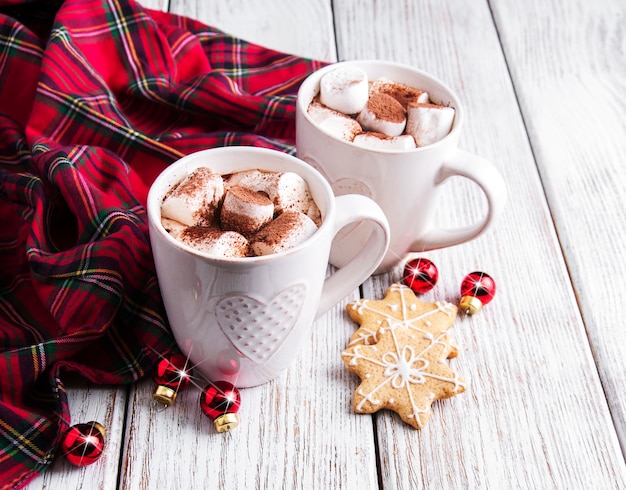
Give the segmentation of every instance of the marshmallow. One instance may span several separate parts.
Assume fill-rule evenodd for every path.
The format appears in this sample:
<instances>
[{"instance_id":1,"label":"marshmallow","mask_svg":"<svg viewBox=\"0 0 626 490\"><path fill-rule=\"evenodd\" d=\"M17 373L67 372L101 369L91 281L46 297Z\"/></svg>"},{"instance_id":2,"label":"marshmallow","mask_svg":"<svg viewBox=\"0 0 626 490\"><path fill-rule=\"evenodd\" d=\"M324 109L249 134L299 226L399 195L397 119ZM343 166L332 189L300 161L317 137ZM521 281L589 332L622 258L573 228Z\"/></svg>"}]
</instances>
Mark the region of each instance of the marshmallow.
<instances>
[{"instance_id":1,"label":"marshmallow","mask_svg":"<svg viewBox=\"0 0 626 490\"><path fill-rule=\"evenodd\" d=\"M374 150L378 149L383 150L407 150L416 148L416 144L414 138L410 135L405 134L403 135L391 137L381 133L371 132L366 132L356 136L353 142L356 145L365 148Z\"/></svg>"},{"instance_id":2,"label":"marshmallow","mask_svg":"<svg viewBox=\"0 0 626 490\"><path fill-rule=\"evenodd\" d=\"M239 258L248 256L250 250L248 240L242 235L233 231L221 231L213 228L198 226L187 227L177 238L183 243L199 251L216 257L233 258Z\"/></svg>"},{"instance_id":3,"label":"marshmallow","mask_svg":"<svg viewBox=\"0 0 626 490\"><path fill-rule=\"evenodd\" d=\"M322 217L321 212L319 208L316 204L312 199L309 206L306 210L302 211L315 223L317 227L321 226L322 222Z\"/></svg>"},{"instance_id":4,"label":"marshmallow","mask_svg":"<svg viewBox=\"0 0 626 490\"><path fill-rule=\"evenodd\" d=\"M173 219L188 226L200 225L207 226L211 224L220 201L224 193L224 186L222 177L207 167L199 167L185 178L166 195L161 208L162 217Z\"/></svg>"},{"instance_id":5,"label":"marshmallow","mask_svg":"<svg viewBox=\"0 0 626 490\"><path fill-rule=\"evenodd\" d=\"M253 253L258 256L262 256L280 252L290 249L305 241L309 237L314 234L317 229L315 224L308 216L303 213L291 211L286 211L280 215L261 229L250 241Z\"/></svg>"},{"instance_id":6,"label":"marshmallow","mask_svg":"<svg viewBox=\"0 0 626 490\"><path fill-rule=\"evenodd\" d=\"M320 129L329 134L338 138L351 142L357 134L361 133L362 129L359 123L352 118L340 112L331 109L317 102L312 102L309 106L308 113Z\"/></svg>"},{"instance_id":7,"label":"marshmallow","mask_svg":"<svg viewBox=\"0 0 626 490\"><path fill-rule=\"evenodd\" d=\"M229 230L236 231L245 236L247 236L257 231L268 222L273 219L274 211L274 206L272 202L266 195L241 186L235 186L228 189L224 198L220 214L220 221L222 230Z\"/></svg>"},{"instance_id":8,"label":"marshmallow","mask_svg":"<svg viewBox=\"0 0 626 490\"><path fill-rule=\"evenodd\" d=\"M355 114L361 111L367 102L369 88L367 74L361 69L354 66L345 66L334 69L320 78L320 99L323 104L330 108L345 114Z\"/></svg>"},{"instance_id":9,"label":"marshmallow","mask_svg":"<svg viewBox=\"0 0 626 490\"><path fill-rule=\"evenodd\" d=\"M399 102L389 95L381 93L371 94L366 105L357 117L357 121L359 122L363 129L377 132L385 134L389 136L398 136L402 134L405 128L407 122L404 108Z\"/></svg>"},{"instance_id":10,"label":"marshmallow","mask_svg":"<svg viewBox=\"0 0 626 490\"><path fill-rule=\"evenodd\" d=\"M251 170L234 173L228 178L227 185L232 186L236 185L248 188L254 191L265 193L273 203L275 213L281 213L288 210L308 213L312 207L316 205L308 189L308 186L305 180L297 174L292 172L266 172L258 170Z\"/></svg>"},{"instance_id":11,"label":"marshmallow","mask_svg":"<svg viewBox=\"0 0 626 490\"><path fill-rule=\"evenodd\" d=\"M416 142L419 147L434 143L448 134L452 127L455 115L455 108L431 104L409 104L407 108L408 116L406 132L414 137Z\"/></svg>"},{"instance_id":12,"label":"marshmallow","mask_svg":"<svg viewBox=\"0 0 626 490\"><path fill-rule=\"evenodd\" d=\"M429 94L426 92L382 77L374 81L370 89L370 95L378 93L383 93L392 97L395 99L406 109L409 103L429 103Z\"/></svg>"},{"instance_id":13,"label":"marshmallow","mask_svg":"<svg viewBox=\"0 0 626 490\"><path fill-rule=\"evenodd\" d=\"M172 237L177 238L186 227L187 226L175 220L163 217L162 216L161 221L162 225L165 229Z\"/></svg>"}]
</instances>

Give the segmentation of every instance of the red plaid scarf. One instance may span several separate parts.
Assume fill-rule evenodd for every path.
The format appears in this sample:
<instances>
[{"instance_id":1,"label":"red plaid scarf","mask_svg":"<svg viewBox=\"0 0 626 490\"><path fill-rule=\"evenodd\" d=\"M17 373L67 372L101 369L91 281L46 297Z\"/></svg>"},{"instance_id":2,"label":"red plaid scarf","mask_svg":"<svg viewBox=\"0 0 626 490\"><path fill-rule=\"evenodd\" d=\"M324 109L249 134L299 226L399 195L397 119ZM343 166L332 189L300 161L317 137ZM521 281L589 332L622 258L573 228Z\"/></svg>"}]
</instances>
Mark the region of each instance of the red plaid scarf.
<instances>
[{"instance_id":1,"label":"red plaid scarf","mask_svg":"<svg viewBox=\"0 0 626 490\"><path fill-rule=\"evenodd\" d=\"M97 383L125 383L137 380L150 371L159 356L175 347L168 328L151 257L144 206L150 183L163 168L184 154L209 147L229 145L257 145L293 152L295 95L302 78L322 64L258 47L184 17L148 10L131 1L104 0L51 2L0 1L0 271L0 488L19 488L50 465L61 436L70 424L70 413L62 377L72 370Z\"/></svg>"}]
</instances>

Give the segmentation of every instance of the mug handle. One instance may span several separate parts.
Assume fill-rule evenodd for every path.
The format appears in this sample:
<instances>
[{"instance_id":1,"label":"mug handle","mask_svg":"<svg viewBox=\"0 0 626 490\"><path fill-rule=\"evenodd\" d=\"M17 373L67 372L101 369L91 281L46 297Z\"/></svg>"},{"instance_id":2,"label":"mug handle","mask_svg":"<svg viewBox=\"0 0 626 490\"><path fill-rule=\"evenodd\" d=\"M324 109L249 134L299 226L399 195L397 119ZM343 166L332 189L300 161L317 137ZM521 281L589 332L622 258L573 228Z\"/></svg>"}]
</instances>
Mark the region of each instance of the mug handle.
<instances>
[{"instance_id":1,"label":"mug handle","mask_svg":"<svg viewBox=\"0 0 626 490\"><path fill-rule=\"evenodd\" d=\"M484 217L475 223L455 229L433 228L429 230L422 236L413 242L410 250L414 252L422 252L457 245L472 240L485 232L504 208L507 195L505 182L501 175L494 165L483 158L463 150L457 149L453 156L445 162L440 171L435 184L439 185L452 176L461 176L473 181L481 188L487 199L488 209Z\"/></svg>"},{"instance_id":2,"label":"mug handle","mask_svg":"<svg viewBox=\"0 0 626 490\"><path fill-rule=\"evenodd\" d=\"M337 234L339 230L351 223L367 220L376 224L367 242L363 247L351 260L325 279L320 301L316 315L316 319L323 315L369 277L380 264L388 249L390 241L390 233L388 221L382 209L371 199L361 195L349 194L336 197L336 218L334 224L333 237Z\"/></svg>"}]
</instances>

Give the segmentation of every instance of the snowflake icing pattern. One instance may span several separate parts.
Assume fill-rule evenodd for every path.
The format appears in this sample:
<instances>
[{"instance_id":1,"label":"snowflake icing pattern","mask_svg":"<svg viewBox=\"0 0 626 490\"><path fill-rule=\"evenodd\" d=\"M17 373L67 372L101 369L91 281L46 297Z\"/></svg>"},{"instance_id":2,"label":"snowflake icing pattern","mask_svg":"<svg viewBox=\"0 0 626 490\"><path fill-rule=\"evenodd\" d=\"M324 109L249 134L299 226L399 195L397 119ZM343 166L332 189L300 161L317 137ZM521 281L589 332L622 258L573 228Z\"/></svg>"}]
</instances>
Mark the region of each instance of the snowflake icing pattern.
<instances>
[{"instance_id":1,"label":"snowflake icing pattern","mask_svg":"<svg viewBox=\"0 0 626 490\"><path fill-rule=\"evenodd\" d=\"M404 421L417 428L422 428L429 419L431 403L438 399L447 398L465 391L465 381L447 365L446 358L451 347L443 334L437 337L424 336L418 337L397 329L382 329L378 343L374 345L356 345L345 350L343 356L347 368L361 377L361 383L355 393L354 410L359 413L372 413L384 408L391 409L399 413Z\"/></svg>"},{"instance_id":2,"label":"snowflake icing pattern","mask_svg":"<svg viewBox=\"0 0 626 490\"><path fill-rule=\"evenodd\" d=\"M384 300L377 301L361 299L348 304L348 311L352 319L361 325L351 338L349 346L357 344L371 345L378 342L378 335L381 328L388 328L392 329L405 327L428 336L436 335L449 329L453 324L456 318L457 308L450 303L441 301L426 303L419 300L410 288L399 284L393 284L388 289ZM448 357L455 357L457 353L457 348L453 345ZM452 339L448 337L448 342L453 343Z\"/></svg>"},{"instance_id":3,"label":"snowflake icing pattern","mask_svg":"<svg viewBox=\"0 0 626 490\"><path fill-rule=\"evenodd\" d=\"M465 391L465 381L450 368L446 361L456 350L447 333L456 315L456 307L447 303L435 303L435 308L428 309L426 303L421 303L409 289L399 285L393 285L388 290L384 301L360 300L350 305L352 318L362 324L360 329L370 333L357 332L342 356L347 368L361 377L361 383L354 395L354 410L358 413L372 413L384 408L398 412L404 421L416 428L422 428L429 419L431 404L436 400L450 397ZM438 322L434 326L427 318L440 312L451 317L451 321ZM395 296L399 292L399 301L395 303ZM376 326L368 328L367 324L373 322Z\"/></svg>"}]
</instances>

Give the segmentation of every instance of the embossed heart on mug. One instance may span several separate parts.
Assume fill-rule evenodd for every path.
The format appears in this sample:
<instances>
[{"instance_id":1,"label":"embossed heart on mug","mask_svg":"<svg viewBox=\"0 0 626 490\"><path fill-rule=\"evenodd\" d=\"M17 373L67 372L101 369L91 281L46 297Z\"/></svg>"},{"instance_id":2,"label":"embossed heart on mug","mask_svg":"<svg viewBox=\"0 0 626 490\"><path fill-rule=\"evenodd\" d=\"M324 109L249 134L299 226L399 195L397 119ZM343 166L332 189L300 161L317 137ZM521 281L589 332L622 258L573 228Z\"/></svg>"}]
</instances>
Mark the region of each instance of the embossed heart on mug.
<instances>
[{"instance_id":1,"label":"embossed heart on mug","mask_svg":"<svg viewBox=\"0 0 626 490\"><path fill-rule=\"evenodd\" d=\"M256 363L266 362L278 351L296 324L304 303L306 284L295 284L283 290L269 300L259 299L246 294L236 295L229 295L219 300L216 306L216 315L218 323L222 331L234 347L244 356Z\"/></svg>"}]
</instances>

